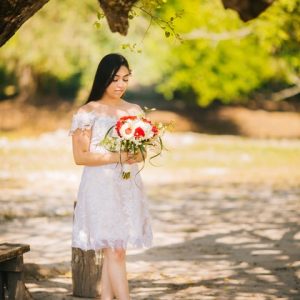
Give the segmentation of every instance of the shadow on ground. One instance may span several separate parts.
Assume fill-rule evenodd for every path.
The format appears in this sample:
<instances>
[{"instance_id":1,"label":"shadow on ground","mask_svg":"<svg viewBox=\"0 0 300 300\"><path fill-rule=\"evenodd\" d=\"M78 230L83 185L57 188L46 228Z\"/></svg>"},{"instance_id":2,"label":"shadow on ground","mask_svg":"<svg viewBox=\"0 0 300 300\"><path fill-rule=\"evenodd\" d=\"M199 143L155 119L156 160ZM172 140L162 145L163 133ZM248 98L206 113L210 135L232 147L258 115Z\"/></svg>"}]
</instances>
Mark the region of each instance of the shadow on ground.
<instances>
[{"instance_id":1,"label":"shadow on ground","mask_svg":"<svg viewBox=\"0 0 300 300\"><path fill-rule=\"evenodd\" d=\"M156 247L142 254L129 256L128 260L132 262L139 261L145 261L152 264L154 268L162 263L170 276L177 274L177 278L181 276L193 278L192 282L172 283L171 277L168 281L149 280L145 279L132 281L132 286L137 287L141 286L145 289L155 291L162 290L148 299L164 299L168 295L172 299L177 299L176 295L181 291L186 295L186 299L206 299L205 296L215 296L211 299L242 299L256 299L255 295L265 296L263 299L300 299L299 273L300 267L300 250L299 243L295 242L295 237L300 231L300 226L294 223L275 224L268 224L268 226L273 225L273 230L282 230L286 232L279 240L262 236L254 230L237 229L223 234L208 235L185 242L163 247ZM185 269L180 266L184 261L192 266ZM221 241L230 241L233 244L225 243ZM196 273L200 274L196 281ZM159 266L156 271L160 272Z\"/></svg>"},{"instance_id":2,"label":"shadow on ground","mask_svg":"<svg viewBox=\"0 0 300 300\"><path fill-rule=\"evenodd\" d=\"M263 299L300 299L300 230L298 205L300 196L299 189L276 188L264 185L259 186L234 184L218 185L196 184L160 185L149 193L155 240L154 247L140 252L128 251L127 262L131 295L134 300L218 299L224 300ZM35 277L27 278L28 287L35 299L74 299L71 295L71 275L67 259L55 264L43 264L40 270L36 269ZM63 223L57 218L52 221L52 228L63 228ZM69 248L63 241L66 234L60 235L61 250ZM52 240L49 249L57 244L56 236L51 232ZM44 273L45 277L39 276L42 269L51 269L53 273ZM63 222L70 223L70 216Z\"/></svg>"}]
</instances>

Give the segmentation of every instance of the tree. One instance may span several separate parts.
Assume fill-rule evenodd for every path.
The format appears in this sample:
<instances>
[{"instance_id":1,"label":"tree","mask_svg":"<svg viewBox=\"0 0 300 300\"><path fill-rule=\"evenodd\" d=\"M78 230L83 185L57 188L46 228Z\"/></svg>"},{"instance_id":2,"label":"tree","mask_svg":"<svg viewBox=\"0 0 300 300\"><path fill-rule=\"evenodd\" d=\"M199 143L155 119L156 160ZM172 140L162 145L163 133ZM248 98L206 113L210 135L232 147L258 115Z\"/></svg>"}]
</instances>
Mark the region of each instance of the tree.
<instances>
[{"instance_id":1,"label":"tree","mask_svg":"<svg viewBox=\"0 0 300 300\"><path fill-rule=\"evenodd\" d=\"M43 7L49 0L42 0L38 1L32 0L28 0L24 1L20 0L4 0L0 2L0 46L1 46L12 37L25 21L32 17L35 13Z\"/></svg>"},{"instance_id":2,"label":"tree","mask_svg":"<svg viewBox=\"0 0 300 300\"><path fill-rule=\"evenodd\" d=\"M261 1L245 0L238 1L234 0L222 0L223 4L225 8L229 8L234 10L237 11L240 17L243 21L248 21L253 19L257 17L267 8L275 1L273 0L265 0Z\"/></svg>"},{"instance_id":3,"label":"tree","mask_svg":"<svg viewBox=\"0 0 300 300\"><path fill-rule=\"evenodd\" d=\"M25 21L32 17L35 13L43 7L50 0L41 0L37 1L31 0L2 0L0 3L0 46L4 45L15 33ZM118 32L121 34L126 35L128 30L129 23L128 22L128 16L133 5L139 0L98 0L101 8L102 8L106 17L110 28L112 32ZM244 0L240 1L232 0L222 0L225 8L231 8L237 11L242 19L243 20L249 20L255 18L271 4L274 0ZM163 1L157 0L153 1L153 5L158 5Z\"/></svg>"},{"instance_id":4,"label":"tree","mask_svg":"<svg viewBox=\"0 0 300 300\"><path fill-rule=\"evenodd\" d=\"M51 101L55 100L59 94L73 100L86 98L91 81L100 57L109 52L121 51L125 37L118 35L112 36L111 32L106 23L101 21L101 27L100 32L94 25L98 25L97 12L99 8L96 1L92 0L79 1L69 0L52 0L32 18L28 20L0 51L0 92L2 98L12 97L20 102L30 102L35 104L48 101L45 95L51 96ZM143 61L143 55L136 55L128 49L123 50L129 52L126 56L136 65L141 67L146 64ZM146 29L143 24L135 31L134 24L132 32L128 38L130 42L141 37ZM139 22L134 23L144 23L143 19L139 17Z\"/></svg>"},{"instance_id":5,"label":"tree","mask_svg":"<svg viewBox=\"0 0 300 300\"><path fill-rule=\"evenodd\" d=\"M227 103L246 101L253 92L271 84L273 82L288 88L269 96L276 101L299 93L299 69L300 63L298 54L300 30L300 19L299 0L279 0L259 18L249 23L245 24L239 21L234 14L224 13L217 1L200 1L192 0L183 4L181 1L174 0L171 5L166 6L163 13L165 18L171 15L179 8L183 8L189 14L188 18L181 19L179 32L185 41L182 45L172 45L172 49L160 53L160 63L162 75L159 86L159 91L163 92L171 100L180 93L182 98L191 100L192 96L198 104L204 106L209 105L212 101L217 100ZM191 12L199 11L201 6L201 18L196 14Z\"/></svg>"},{"instance_id":6,"label":"tree","mask_svg":"<svg viewBox=\"0 0 300 300\"><path fill-rule=\"evenodd\" d=\"M14 87L15 94L19 102L27 101L36 103L40 97L35 93L50 94L55 94L63 83L62 88L71 90L71 97L75 97L77 90L85 84L86 76L94 72L93 68L97 65L99 57L113 47L112 43L108 41L108 36L104 31L101 35L92 25L96 18L97 4L94 0L77 1L75 4L73 0L65 0L63 1L51 1L22 27L16 35L11 39L7 43L0 51L0 68L15 78L15 82L9 84ZM72 6L72 11L68 8Z\"/></svg>"},{"instance_id":7,"label":"tree","mask_svg":"<svg viewBox=\"0 0 300 300\"><path fill-rule=\"evenodd\" d=\"M253 92L273 82L279 82L288 89L273 95L275 100L297 93L300 61L298 56L300 13L299 8L300 0L278 0L260 17L250 22L243 23L234 11L226 11L219 0L193 0L184 2L177 0L170 0L159 8L150 1L141 0L131 8L128 19L140 16L131 22L127 36L113 35L105 22L101 22L99 32L92 25L99 25L96 14L99 8L95 0L76 1L70 0L51 0L46 6L20 28L19 32L0 50L0 93L5 97L19 95L18 100L27 100L38 91L43 94L36 99L45 99L44 94L54 96L62 90L69 91L67 97L81 101L86 98L95 69L101 56L112 51L124 52L134 67L133 74L140 83L154 85L170 99L179 95L187 101L194 101L204 106L217 99L225 103L246 101ZM184 16L178 21L182 9L186 10ZM182 36L183 43L179 42L177 35ZM142 47L142 54L135 53ZM18 81L13 83L11 77ZM155 22L158 26L152 26Z\"/></svg>"}]
</instances>

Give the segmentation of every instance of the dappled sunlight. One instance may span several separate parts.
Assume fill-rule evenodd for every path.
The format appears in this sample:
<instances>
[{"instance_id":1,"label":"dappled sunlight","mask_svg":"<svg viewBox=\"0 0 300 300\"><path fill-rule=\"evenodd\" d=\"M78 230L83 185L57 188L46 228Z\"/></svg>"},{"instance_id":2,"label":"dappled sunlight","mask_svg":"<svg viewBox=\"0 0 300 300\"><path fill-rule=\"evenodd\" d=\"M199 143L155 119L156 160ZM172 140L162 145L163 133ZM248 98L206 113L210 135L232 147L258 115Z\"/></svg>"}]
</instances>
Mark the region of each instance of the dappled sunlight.
<instances>
[{"instance_id":1,"label":"dappled sunlight","mask_svg":"<svg viewBox=\"0 0 300 300\"><path fill-rule=\"evenodd\" d=\"M180 194L185 192L186 197L180 201L175 196L176 204L171 206L169 212L174 213L173 223L169 214L160 213L159 205L154 211L156 223L160 221L161 225L156 241L160 246L150 249L139 255L129 256L129 262L134 263L141 260L148 262L152 269L152 274L161 274L161 281L165 280L163 275L172 277L171 283L181 279L185 284L181 288L185 293L185 299L193 299L187 286L189 281L199 288L198 300L212 295L214 299L218 299L218 295L223 299L293 299L299 292L297 283L299 266L292 264L299 258L300 244L295 242L294 237L299 232L300 224L289 221L291 217L299 220L299 212L295 210L292 214L287 200L282 192L272 193L277 199L277 207L271 206L267 199L272 202L272 198L267 198L265 193L257 193L255 199L247 199L244 191L239 199L226 199L224 192L222 197L216 197L213 192L213 187L205 187L212 190L211 196L201 193L202 185L195 186L186 184L185 186L165 186L174 192L178 189ZM169 287L166 291L150 299L180 299L177 291L180 287L173 288ZM198 190L198 201L192 201L191 190ZM173 202L170 196L162 205L162 211L166 210L166 202ZM191 231L184 231L188 223L196 227ZM299 191L294 196L296 206L299 202ZM264 217L264 221L260 222L256 219L261 213ZM181 243L172 242L176 239L182 239ZM236 186L236 192L244 188ZM150 293L152 283L148 283ZM173 294L169 298L165 296L169 293ZM249 204L245 205L245 200L249 200ZM242 214L243 218L235 217ZM201 214L204 207L205 213ZM206 286L206 290L202 286Z\"/></svg>"},{"instance_id":2,"label":"dappled sunlight","mask_svg":"<svg viewBox=\"0 0 300 300\"><path fill-rule=\"evenodd\" d=\"M127 264L129 282L133 299L138 300L146 299L159 300L193 299L256 300L295 299L299 295L300 261L299 187L295 184L299 178L298 155L288 156L293 152L300 153L299 141L263 141L230 137L212 137L205 135L176 133L167 137L171 150L161 160L162 167L147 165L143 172L153 221L154 245L149 249L128 249ZM27 286L35 299L71 299L71 239L73 204L75 200L82 167L75 166L71 158L70 141L59 133L25 141L7 141L1 151L5 158L4 168L0 172L1 194L0 229L2 241L30 243L31 251L24 255ZM276 171L290 168L289 177ZM29 144L38 146L30 149Z\"/></svg>"},{"instance_id":3,"label":"dappled sunlight","mask_svg":"<svg viewBox=\"0 0 300 300\"><path fill-rule=\"evenodd\" d=\"M27 287L30 291L34 299L40 299L40 297L45 297L45 296L50 294L55 295L55 299L73 299L73 297L71 297L70 291L72 287L71 284L70 280L65 281L67 280L64 278L58 278L54 279L50 279L45 283L44 281L42 284L38 281L34 283L27 283ZM69 295L70 297L66 296ZM49 299L48 296L47 299Z\"/></svg>"}]
</instances>

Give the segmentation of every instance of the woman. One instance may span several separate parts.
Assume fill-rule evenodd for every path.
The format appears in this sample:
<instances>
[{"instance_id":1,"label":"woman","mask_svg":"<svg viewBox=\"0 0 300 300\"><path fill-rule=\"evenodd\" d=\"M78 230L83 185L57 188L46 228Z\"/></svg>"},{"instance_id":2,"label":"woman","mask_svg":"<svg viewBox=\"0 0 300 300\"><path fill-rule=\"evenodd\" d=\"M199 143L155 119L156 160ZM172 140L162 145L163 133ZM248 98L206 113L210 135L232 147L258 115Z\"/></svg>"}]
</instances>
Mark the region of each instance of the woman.
<instances>
[{"instance_id":1,"label":"woman","mask_svg":"<svg viewBox=\"0 0 300 300\"><path fill-rule=\"evenodd\" d=\"M88 101L73 116L72 123L69 135L72 135L73 155L76 164L84 166L77 197L77 203L74 215L72 246L84 250L92 249L96 251L103 250L104 258L101 281L101 300L111 300L115 296L121 300L130 300L126 268L126 249L128 245L138 248L151 246L152 238L151 219L140 176L136 175L138 171L137 163L142 161L142 155L131 156L126 153L116 153L110 152L99 145L108 129L115 124L119 117L127 115L137 115L143 112L138 105L127 102L121 98L127 89L130 70L127 60L120 54L109 54L100 61ZM123 179L121 175L122 171L119 162L121 158L123 163L130 164L132 176L127 180Z\"/></svg>"}]
</instances>

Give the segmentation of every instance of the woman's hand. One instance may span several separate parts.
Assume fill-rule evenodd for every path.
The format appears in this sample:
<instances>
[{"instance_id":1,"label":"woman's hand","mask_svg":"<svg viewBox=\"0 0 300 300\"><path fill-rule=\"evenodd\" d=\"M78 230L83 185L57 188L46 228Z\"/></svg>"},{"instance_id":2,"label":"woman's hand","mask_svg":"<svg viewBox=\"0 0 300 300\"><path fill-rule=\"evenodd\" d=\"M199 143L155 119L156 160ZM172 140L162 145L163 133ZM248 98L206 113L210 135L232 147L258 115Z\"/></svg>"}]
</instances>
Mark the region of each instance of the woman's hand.
<instances>
[{"instance_id":1,"label":"woman's hand","mask_svg":"<svg viewBox=\"0 0 300 300\"><path fill-rule=\"evenodd\" d=\"M140 151L136 154L134 154L126 153L127 157L127 159L125 159L124 163L131 164L138 163L144 161L146 157L146 153L145 152L141 153L141 151Z\"/></svg>"}]
</instances>

